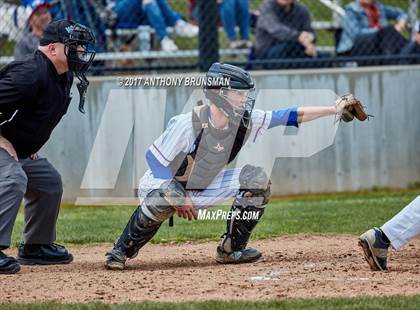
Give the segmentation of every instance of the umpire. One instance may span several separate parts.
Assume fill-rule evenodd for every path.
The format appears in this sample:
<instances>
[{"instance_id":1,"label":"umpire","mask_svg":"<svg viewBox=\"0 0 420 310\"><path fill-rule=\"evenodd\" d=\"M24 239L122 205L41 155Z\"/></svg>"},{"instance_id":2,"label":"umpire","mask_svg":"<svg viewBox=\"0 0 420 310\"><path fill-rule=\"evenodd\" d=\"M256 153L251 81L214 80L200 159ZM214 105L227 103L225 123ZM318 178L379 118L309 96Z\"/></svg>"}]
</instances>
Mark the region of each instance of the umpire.
<instances>
[{"instance_id":1,"label":"umpire","mask_svg":"<svg viewBox=\"0 0 420 310\"><path fill-rule=\"evenodd\" d=\"M50 23L47 27L36 52L20 61L11 62L0 73L0 273L17 273L20 269L20 264L27 265L42 264L42 265L70 263L74 258L64 247L54 243L56 236L56 225L63 189L60 175L47 159L38 157L37 152L48 140L53 130L66 112L71 100L71 89L74 74L79 80L78 87L80 95L79 111L83 112L84 97L88 84L85 73L93 61L95 54L93 50L95 39L91 30L84 26L68 20L61 20ZM9 257L1 251L9 247L11 242L11 236L17 213L23 198L25 203L25 214L24 241L19 245L17 258Z\"/></svg>"}]
</instances>

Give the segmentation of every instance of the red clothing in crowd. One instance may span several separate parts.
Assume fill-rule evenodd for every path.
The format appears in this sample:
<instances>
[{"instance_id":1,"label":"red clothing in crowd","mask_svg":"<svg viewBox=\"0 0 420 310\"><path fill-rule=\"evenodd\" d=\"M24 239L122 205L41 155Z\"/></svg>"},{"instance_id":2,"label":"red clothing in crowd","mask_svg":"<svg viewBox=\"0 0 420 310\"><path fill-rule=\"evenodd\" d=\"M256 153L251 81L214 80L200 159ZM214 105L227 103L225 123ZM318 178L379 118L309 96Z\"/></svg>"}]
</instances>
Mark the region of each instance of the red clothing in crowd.
<instances>
[{"instance_id":1,"label":"red clothing in crowd","mask_svg":"<svg viewBox=\"0 0 420 310\"><path fill-rule=\"evenodd\" d=\"M362 7L366 13L368 17L368 21L370 29L371 28L375 28L379 29L381 28L380 19L380 11L378 6L374 1L372 4L368 4L363 1L364 0L359 0Z\"/></svg>"}]
</instances>

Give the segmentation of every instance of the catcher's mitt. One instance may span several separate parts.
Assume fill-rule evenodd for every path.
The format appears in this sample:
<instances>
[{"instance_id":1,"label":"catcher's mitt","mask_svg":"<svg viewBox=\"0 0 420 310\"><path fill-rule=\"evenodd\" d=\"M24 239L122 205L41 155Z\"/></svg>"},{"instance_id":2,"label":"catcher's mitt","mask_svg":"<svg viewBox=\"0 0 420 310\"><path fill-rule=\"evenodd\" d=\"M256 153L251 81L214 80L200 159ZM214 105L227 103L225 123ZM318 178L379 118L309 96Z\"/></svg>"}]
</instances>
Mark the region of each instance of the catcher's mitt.
<instances>
[{"instance_id":1,"label":"catcher's mitt","mask_svg":"<svg viewBox=\"0 0 420 310\"><path fill-rule=\"evenodd\" d=\"M352 94L348 94L342 96L336 100L336 105L335 103L336 111L336 122L341 121L348 122L352 121L356 117L360 121L365 121L370 115L366 113L364 108L360 101Z\"/></svg>"}]
</instances>

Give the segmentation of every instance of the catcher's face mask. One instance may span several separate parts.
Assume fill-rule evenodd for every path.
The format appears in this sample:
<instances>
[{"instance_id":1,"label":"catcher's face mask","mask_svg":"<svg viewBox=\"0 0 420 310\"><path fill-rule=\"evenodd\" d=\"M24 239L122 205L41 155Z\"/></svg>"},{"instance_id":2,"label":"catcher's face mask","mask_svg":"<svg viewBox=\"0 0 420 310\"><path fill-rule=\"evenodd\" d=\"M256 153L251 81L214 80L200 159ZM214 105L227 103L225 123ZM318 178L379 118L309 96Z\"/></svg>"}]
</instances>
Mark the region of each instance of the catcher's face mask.
<instances>
[{"instance_id":1,"label":"catcher's face mask","mask_svg":"<svg viewBox=\"0 0 420 310\"><path fill-rule=\"evenodd\" d=\"M69 27L69 33L68 37L64 39L65 51L69 68L69 70L73 71L80 82L77 85L78 90L80 95L79 110L84 113L85 94L89 83L85 75L86 72L92 63L96 53L94 49L94 45L96 41L93 32L88 28L79 24L75 24Z\"/></svg>"},{"instance_id":2,"label":"catcher's face mask","mask_svg":"<svg viewBox=\"0 0 420 310\"><path fill-rule=\"evenodd\" d=\"M247 89L239 89L225 88L221 87L219 91L219 96L229 103L230 107L230 111L226 111L230 118L236 119L240 119L244 126L248 127L252 111L254 107L256 95L255 88Z\"/></svg>"}]
</instances>

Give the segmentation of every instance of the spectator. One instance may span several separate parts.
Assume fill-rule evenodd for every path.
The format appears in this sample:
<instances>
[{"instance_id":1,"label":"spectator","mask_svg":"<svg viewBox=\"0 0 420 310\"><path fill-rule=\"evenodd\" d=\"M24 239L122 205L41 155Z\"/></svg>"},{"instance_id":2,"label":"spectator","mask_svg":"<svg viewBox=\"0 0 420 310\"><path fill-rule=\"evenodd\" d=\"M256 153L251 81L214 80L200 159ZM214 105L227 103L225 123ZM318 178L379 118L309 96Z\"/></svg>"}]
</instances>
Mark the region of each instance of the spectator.
<instances>
[{"instance_id":1,"label":"spectator","mask_svg":"<svg viewBox=\"0 0 420 310\"><path fill-rule=\"evenodd\" d=\"M32 8L31 14L28 19L28 28L23 34L21 38L17 43L15 47L14 54L15 60L20 60L29 54L31 54L37 50L39 45L39 41L43 34L45 29L52 19L49 11L50 5L47 0L35 0L27 4Z\"/></svg>"},{"instance_id":2,"label":"spectator","mask_svg":"<svg viewBox=\"0 0 420 310\"><path fill-rule=\"evenodd\" d=\"M393 7L384 5L376 0L355 0L345 7L345 14L343 22L343 32L337 49L337 53L349 56L370 55L387 55L399 53L402 47L406 44L406 40L401 33L405 30L407 17L403 10ZM394 27L389 24L390 19L398 21Z\"/></svg>"},{"instance_id":3,"label":"spectator","mask_svg":"<svg viewBox=\"0 0 420 310\"><path fill-rule=\"evenodd\" d=\"M416 32L414 40L410 42L401 50L401 54L402 56L411 55L417 55L418 57L417 59L403 60L403 63L408 64L410 64L419 63L420 53L420 23L418 20L415 26L415 30Z\"/></svg>"},{"instance_id":4,"label":"spectator","mask_svg":"<svg viewBox=\"0 0 420 310\"><path fill-rule=\"evenodd\" d=\"M275 59L291 57L294 58L313 57L317 57L317 53L315 43L315 35L311 25L311 20L309 10L302 4L298 3L293 0L266 0L260 8L260 15L257 22L256 37L256 46L255 51L257 59Z\"/></svg>"},{"instance_id":5,"label":"spectator","mask_svg":"<svg viewBox=\"0 0 420 310\"><path fill-rule=\"evenodd\" d=\"M197 24L198 22L198 15L197 0L188 0L189 16L190 22L191 20L193 24Z\"/></svg>"},{"instance_id":6,"label":"spectator","mask_svg":"<svg viewBox=\"0 0 420 310\"><path fill-rule=\"evenodd\" d=\"M173 40L169 38L166 27L173 27L176 34L181 36L192 37L197 36L198 32L198 27L184 21L181 15L170 7L167 0L116 0L114 10L118 16L118 22L117 27L126 28L133 28L146 23L151 25L155 30L163 51L176 51L178 48Z\"/></svg>"},{"instance_id":7,"label":"spectator","mask_svg":"<svg viewBox=\"0 0 420 310\"><path fill-rule=\"evenodd\" d=\"M53 0L58 4L53 6L50 11L54 20L63 19L71 20L89 27L94 33L96 40L95 51L100 52L106 50L106 38L105 33L106 27L101 13L105 10L101 0L93 1L57 0Z\"/></svg>"},{"instance_id":8,"label":"spectator","mask_svg":"<svg viewBox=\"0 0 420 310\"><path fill-rule=\"evenodd\" d=\"M249 0L218 0L220 4L220 16L223 23L224 29L230 42L229 45L230 48L249 48L253 45L250 40L250 21L249 4ZM235 27L238 24L240 32L241 40L237 40Z\"/></svg>"}]
</instances>

